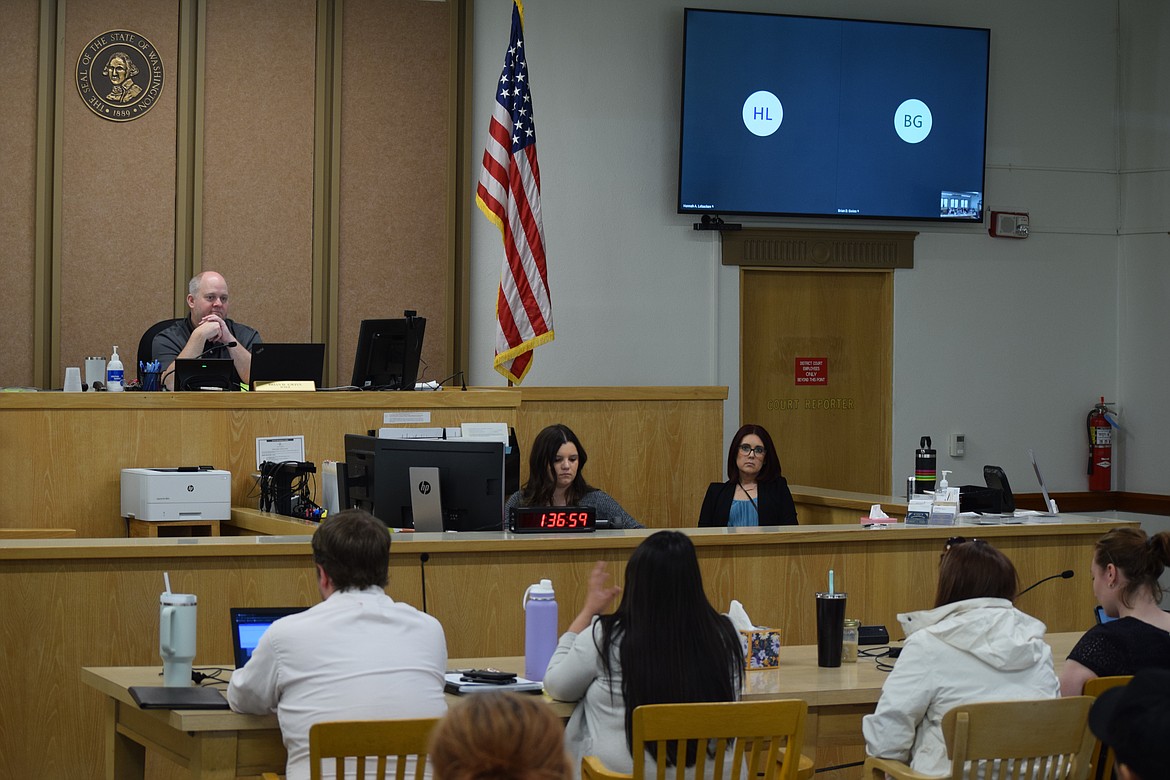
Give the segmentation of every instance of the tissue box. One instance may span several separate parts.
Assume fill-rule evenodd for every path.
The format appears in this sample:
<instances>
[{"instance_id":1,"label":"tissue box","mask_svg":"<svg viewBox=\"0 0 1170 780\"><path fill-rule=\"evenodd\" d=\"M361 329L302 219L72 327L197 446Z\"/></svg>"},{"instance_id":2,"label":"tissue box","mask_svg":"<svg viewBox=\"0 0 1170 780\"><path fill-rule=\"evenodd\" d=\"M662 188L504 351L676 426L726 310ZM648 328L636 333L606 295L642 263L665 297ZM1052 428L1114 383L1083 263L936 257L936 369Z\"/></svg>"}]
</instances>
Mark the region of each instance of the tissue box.
<instances>
[{"instance_id":1,"label":"tissue box","mask_svg":"<svg viewBox=\"0 0 1170 780\"><path fill-rule=\"evenodd\" d=\"M779 668L779 654L781 643L781 630L774 628L761 628L749 630L740 630L741 642L745 655L745 667L748 672Z\"/></svg>"}]
</instances>

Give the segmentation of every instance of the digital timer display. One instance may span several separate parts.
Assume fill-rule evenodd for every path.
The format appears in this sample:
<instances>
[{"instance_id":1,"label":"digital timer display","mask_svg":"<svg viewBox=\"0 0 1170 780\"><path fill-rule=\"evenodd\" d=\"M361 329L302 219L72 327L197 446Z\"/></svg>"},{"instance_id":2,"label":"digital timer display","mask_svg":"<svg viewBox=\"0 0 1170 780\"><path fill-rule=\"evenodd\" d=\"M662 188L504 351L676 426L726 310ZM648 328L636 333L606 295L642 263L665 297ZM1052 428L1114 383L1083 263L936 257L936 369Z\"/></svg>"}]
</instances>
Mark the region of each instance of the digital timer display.
<instances>
[{"instance_id":1,"label":"digital timer display","mask_svg":"<svg viewBox=\"0 0 1170 780\"><path fill-rule=\"evenodd\" d=\"M595 510L590 507L517 507L512 510L510 529L515 532L536 533L590 532L596 530Z\"/></svg>"},{"instance_id":2,"label":"digital timer display","mask_svg":"<svg viewBox=\"0 0 1170 780\"><path fill-rule=\"evenodd\" d=\"M541 512L539 519L539 527L546 529L571 529L588 527L589 519L586 513L574 510L570 511Z\"/></svg>"}]
</instances>

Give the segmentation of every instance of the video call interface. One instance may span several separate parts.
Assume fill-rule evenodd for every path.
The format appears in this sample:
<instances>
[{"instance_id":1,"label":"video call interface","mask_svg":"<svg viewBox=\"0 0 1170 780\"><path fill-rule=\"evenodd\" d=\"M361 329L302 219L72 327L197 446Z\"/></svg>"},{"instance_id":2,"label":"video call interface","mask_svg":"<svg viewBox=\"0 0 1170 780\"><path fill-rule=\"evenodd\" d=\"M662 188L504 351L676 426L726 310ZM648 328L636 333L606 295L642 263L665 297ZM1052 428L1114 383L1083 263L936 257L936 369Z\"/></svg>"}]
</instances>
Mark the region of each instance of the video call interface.
<instances>
[{"instance_id":1,"label":"video call interface","mask_svg":"<svg viewBox=\"0 0 1170 780\"><path fill-rule=\"evenodd\" d=\"M981 219L989 40L988 30L695 10L687 10L679 199L679 212L822 215L971 220Z\"/></svg>"}]
</instances>

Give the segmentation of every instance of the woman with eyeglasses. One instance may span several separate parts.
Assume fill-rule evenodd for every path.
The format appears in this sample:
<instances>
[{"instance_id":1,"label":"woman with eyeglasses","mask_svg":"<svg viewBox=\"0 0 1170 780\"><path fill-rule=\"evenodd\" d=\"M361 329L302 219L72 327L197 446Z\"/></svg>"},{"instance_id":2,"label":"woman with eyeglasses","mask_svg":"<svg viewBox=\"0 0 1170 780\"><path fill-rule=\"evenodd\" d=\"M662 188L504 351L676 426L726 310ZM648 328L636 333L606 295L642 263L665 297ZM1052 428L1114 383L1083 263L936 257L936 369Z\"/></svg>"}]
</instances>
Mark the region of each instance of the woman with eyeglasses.
<instances>
[{"instance_id":1,"label":"woman with eyeglasses","mask_svg":"<svg viewBox=\"0 0 1170 780\"><path fill-rule=\"evenodd\" d=\"M868 755L908 762L914 771L934 776L951 774L941 725L944 714L958 705L982 701L1054 698L1060 694L1050 646L1044 641L1045 624L1013 607L1019 584L1015 567L1004 554L982 540L953 537L947 542L940 564L934 609L897 615L906 635L905 645L883 688L875 712L862 720Z\"/></svg>"},{"instance_id":2,"label":"woman with eyeglasses","mask_svg":"<svg viewBox=\"0 0 1170 780\"><path fill-rule=\"evenodd\" d=\"M1170 559L1170 531L1149 536L1139 528L1127 528L1110 530L1096 543L1090 569L1094 595L1108 617L1114 619L1091 628L1074 646L1060 675L1062 695L1080 695L1086 682L1096 677L1131 675L1145 668L1170 669L1170 615L1161 609L1162 590L1158 581Z\"/></svg>"},{"instance_id":3,"label":"woman with eyeglasses","mask_svg":"<svg viewBox=\"0 0 1170 780\"><path fill-rule=\"evenodd\" d=\"M710 484L704 499L699 518L698 526L772 526L797 524L797 511L785 478L781 474L781 469L772 439L766 429L759 425L747 424L738 430L732 440L727 459L728 482Z\"/></svg>"},{"instance_id":4,"label":"woman with eyeglasses","mask_svg":"<svg viewBox=\"0 0 1170 780\"><path fill-rule=\"evenodd\" d=\"M627 513L613 497L587 483L582 474L588 456L583 446L573 431L565 425L557 423L546 427L535 437L530 451L528 480L521 490L510 496L505 505L505 516L515 507L551 507L555 506L590 507L595 509L599 526L621 529L636 529L645 527Z\"/></svg>"}]
</instances>

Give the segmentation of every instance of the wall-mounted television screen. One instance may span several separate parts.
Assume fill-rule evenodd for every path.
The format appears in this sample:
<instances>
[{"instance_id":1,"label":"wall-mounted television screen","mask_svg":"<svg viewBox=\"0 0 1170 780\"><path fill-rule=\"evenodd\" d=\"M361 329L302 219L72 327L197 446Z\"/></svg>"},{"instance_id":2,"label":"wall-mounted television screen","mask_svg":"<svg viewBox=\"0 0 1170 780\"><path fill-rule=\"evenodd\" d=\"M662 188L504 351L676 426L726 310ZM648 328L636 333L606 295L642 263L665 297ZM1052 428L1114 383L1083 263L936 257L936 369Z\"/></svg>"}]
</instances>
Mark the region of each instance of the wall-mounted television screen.
<instances>
[{"instance_id":1,"label":"wall-mounted television screen","mask_svg":"<svg viewBox=\"0 0 1170 780\"><path fill-rule=\"evenodd\" d=\"M929 220L978 222L982 220L990 31L984 29L753 13L686 9L677 211L691 213Z\"/></svg>"}]
</instances>

